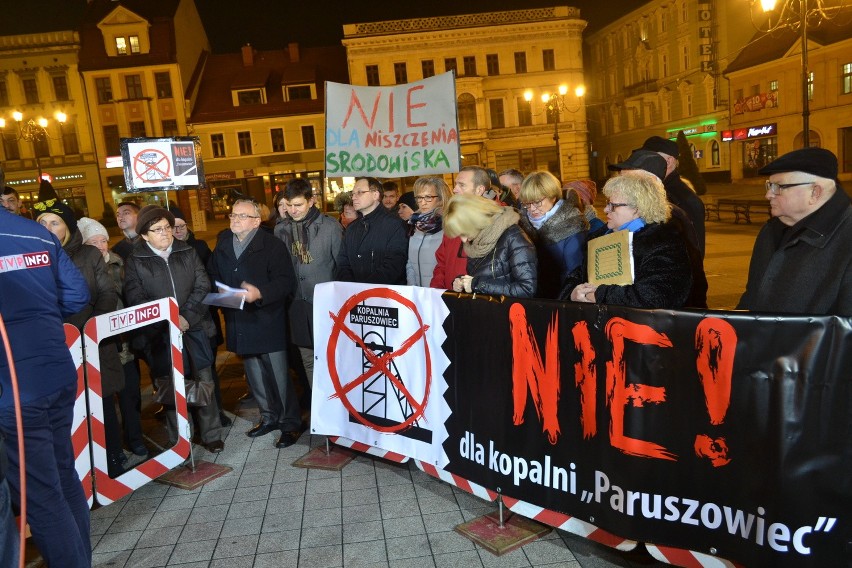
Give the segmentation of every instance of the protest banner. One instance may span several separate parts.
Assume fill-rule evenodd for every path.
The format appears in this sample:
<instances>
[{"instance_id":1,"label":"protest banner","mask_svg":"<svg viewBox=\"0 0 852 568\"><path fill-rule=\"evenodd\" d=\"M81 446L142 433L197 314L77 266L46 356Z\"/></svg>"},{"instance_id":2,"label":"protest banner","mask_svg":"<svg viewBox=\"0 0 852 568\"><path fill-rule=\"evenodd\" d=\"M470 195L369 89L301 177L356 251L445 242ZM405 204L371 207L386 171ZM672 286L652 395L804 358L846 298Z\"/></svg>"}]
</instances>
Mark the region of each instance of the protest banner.
<instances>
[{"instance_id":1,"label":"protest banner","mask_svg":"<svg viewBox=\"0 0 852 568\"><path fill-rule=\"evenodd\" d=\"M460 151L457 119L454 77L452 73L443 73L414 83L379 87L359 86L326 82L326 173L327 177L346 176L399 177L458 172L460 165Z\"/></svg>"},{"instance_id":2,"label":"protest banner","mask_svg":"<svg viewBox=\"0 0 852 568\"><path fill-rule=\"evenodd\" d=\"M435 301L446 306L447 316L421 315L427 343L431 333L447 359L445 393L435 389L420 404L427 408L440 400L447 403L446 438L440 449L413 445L397 452L431 464L440 450L447 456L443 471L492 491L500 488L504 497L590 522L611 534L671 550L677 548L752 566L840 566L846 561L852 536L852 437L852 380L852 327L848 318L779 316L726 312L688 312L513 299L489 301L489 297L446 294ZM315 345L328 345L327 356L315 366L313 416L321 416L340 403L327 395L334 390L329 368L341 349L331 341L333 329L375 292L370 286L330 284L317 286L315 309ZM364 351L359 367L346 375L369 377L382 373L388 363ZM402 298L411 298L418 288L393 287ZM362 348L358 343L346 345L348 361ZM405 357L425 357L424 349L408 349ZM405 431L374 438L380 444ZM354 419L344 415L336 428L344 427Z\"/></svg>"},{"instance_id":3,"label":"protest banner","mask_svg":"<svg viewBox=\"0 0 852 568\"><path fill-rule=\"evenodd\" d=\"M137 192L157 190L172 190L206 185L198 137L172 137L170 138L132 138L122 139L120 147L126 187L128 192Z\"/></svg>"}]
</instances>

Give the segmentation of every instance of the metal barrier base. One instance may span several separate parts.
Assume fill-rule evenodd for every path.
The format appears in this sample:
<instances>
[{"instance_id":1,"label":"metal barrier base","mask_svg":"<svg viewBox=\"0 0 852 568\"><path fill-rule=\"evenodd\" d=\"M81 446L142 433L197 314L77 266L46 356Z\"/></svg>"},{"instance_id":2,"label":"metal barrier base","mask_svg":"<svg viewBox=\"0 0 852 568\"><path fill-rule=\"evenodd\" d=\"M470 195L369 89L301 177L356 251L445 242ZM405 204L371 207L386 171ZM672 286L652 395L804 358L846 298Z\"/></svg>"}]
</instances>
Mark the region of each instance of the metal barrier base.
<instances>
[{"instance_id":1,"label":"metal barrier base","mask_svg":"<svg viewBox=\"0 0 852 568\"><path fill-rule=\"evenodd\" d=\"M510 513L504 517L504 521L501 527L500 516L498 510L456 526L454 530L495 555L500 556L517 549L549 533L552 528L522 516Z\"/></svg>"},{"instance_id":2,"label":"metal barrier base","mask_svg":"<svg viewBox=\"0 0 852 568\"><path fill-rule=\"evenodd\" d=\"M349 450L339 446L326 444L326 447L321 446L313 449L292 463L294 467L318 469L333 471L340 471L353 460L356 454Z\"/></svg>"},{"instance_id":3,"label":"metal barrier base","mask_svg":"<svg viewBox=\"0 0 852 568\"><path fill-rule=\"evenodd\" d=\"M210 462L204 461L196 461L194 470L188 465L180 466L164 474L156 479L157 482L187 490L193 490L223 475L232 471L231 467Z\"/></svg>"}]
</instances>

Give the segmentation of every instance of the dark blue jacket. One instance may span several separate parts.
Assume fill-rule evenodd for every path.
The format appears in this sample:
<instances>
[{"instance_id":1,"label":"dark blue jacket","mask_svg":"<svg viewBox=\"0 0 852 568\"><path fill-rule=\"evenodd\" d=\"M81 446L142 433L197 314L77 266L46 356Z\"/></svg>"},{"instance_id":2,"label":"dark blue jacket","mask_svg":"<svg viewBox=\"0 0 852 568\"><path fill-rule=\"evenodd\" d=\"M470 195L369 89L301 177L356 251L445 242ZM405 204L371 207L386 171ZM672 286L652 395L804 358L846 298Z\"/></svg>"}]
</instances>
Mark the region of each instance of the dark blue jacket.
<instances>
[{"instance_id":1,"label":"dark blue jacket","mask_svg":"<svg viewBox=\"0 0 852 568\"><path fill-rule=\"evenodd\" d=\"M10 342L16 369L22 405L40 398L77 382L77 374L65 340L63 319L87 307L89 302L89 293L86 281L62 248L56 237L34 221L13 214L5 210L0 210L0 309ZM5 351L0 348L0 408L7 408L13 405L10 373Z\"/></svg>"},{"instance_id":2,"label":"dark blue jacket","mask_svg":"<svg viewBox=\"0 0 852 568\"><path fill-rule=\"evenodd\" d=\"M380 204L377 208L365 216L361 215L346 228L337 262L335 278L342 281L382 284L406 285L406 265L408 257L408 246L407 225L397 216L392 214Z\"/></svg>"}]
</instances>

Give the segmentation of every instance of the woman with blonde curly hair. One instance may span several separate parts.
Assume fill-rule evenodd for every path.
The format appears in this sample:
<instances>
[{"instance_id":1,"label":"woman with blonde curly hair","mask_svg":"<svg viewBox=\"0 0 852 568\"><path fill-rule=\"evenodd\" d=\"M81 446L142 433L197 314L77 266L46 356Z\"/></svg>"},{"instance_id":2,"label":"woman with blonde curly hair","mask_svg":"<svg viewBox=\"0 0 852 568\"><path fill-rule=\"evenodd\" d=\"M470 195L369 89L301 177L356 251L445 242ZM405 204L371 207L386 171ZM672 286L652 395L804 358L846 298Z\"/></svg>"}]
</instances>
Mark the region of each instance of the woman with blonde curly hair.
<instances>
[{"instance_id":1,"label":"woman with blonde curly hair","mask_svg":"<svg viewBox=\"0 0 852 568\"><path fill-rule=\"evenodd\" d=\"M602 191L608 199L606 206L607 228L589 235L589 240L614 231L629 230L633 235L633 283L628 285L594 285L587 282L587 262L573 273L563 288L560 298L577 302L612 304L643 308L660 308L675 309L684 307L691 290L693 279L690 259L684 238L674 224L670 223L671 209L662 183L657 176L643 170L625 170L619 175L608 180Z\"/></svg>"},{"instance_id":2,"label":"woman with blonde curly hair","mask_svg":"<svg viewBox=\"0 0 852 568\"><path fill-rule=\"evenodd\" d=\"M439 176L423 176L414 181L413 194L416 205L416 211L407 221L413 230L410 237L406 272L408 285L426 287L430 285L436 264L436 252L442 241L444 233L442 224L444 207L452 196L451 192L445 181Z\"/></svg>"},{"instance_id":3,"label":"woman with blonde curly hair","mask_svg":"<svg viewBox=\"0 0 852 568\"><path fill-rule=\"evenodd\" d=\"M524 298L534 296L537 286L537 259L535 248L518 225L520 215L510 206L501 206L492 200L470 194L457 194L449 201L445 215L444 226L445 234L451 238L460 237L467 257L467 271L453 279L453 290L457 292L480 293Z\"/></svg>"}]
</instances>

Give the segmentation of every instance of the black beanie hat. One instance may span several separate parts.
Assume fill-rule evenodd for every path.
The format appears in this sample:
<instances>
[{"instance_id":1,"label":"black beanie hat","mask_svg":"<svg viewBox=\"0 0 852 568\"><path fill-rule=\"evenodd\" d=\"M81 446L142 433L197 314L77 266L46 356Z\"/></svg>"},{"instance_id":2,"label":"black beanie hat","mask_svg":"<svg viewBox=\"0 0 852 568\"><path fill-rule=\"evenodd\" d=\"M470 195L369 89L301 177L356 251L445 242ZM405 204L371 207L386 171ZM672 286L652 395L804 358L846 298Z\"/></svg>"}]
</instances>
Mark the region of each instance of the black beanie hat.
<instances>
[{"instance_id":1,"label":"black beanie hat","mask_svg":"<svg viewBox=\"0 0 852 568\"><path fill-rule=\"evenodd\" d=\"M418 207L416 203L415 195L412 190L403 194L399 199L399 203L405 204L413 211L417 211Z\"/></svg>"},{"instance_id":2,"label":"black beanie hat","mask_svg":"<svg viewBox=\"0 0 852 568\"><path fill-rule=\"evenodd\" d=\"M47 181L42 179L40 184L38 201L32 205L36 211L37 219L46 213L51 213L60 217L69 229L69 235L73 235L77 230L77 220L72 210L59 199L52 185Z\"/></svg>"}]
</instances>

